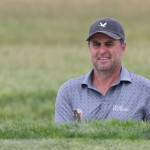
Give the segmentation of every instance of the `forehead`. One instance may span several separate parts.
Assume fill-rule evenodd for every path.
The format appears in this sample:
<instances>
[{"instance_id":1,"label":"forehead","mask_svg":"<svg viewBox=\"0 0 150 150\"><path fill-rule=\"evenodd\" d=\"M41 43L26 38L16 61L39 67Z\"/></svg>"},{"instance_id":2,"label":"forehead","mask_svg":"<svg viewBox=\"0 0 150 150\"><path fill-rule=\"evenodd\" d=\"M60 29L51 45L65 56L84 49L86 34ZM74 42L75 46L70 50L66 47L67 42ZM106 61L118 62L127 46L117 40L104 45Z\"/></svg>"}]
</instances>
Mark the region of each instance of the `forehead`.
<instances>
[{"instance_id":1,"label":"forehead","mask_svg":"<svg viewBox=\"0 0 150 150\"><path fill-rule=\"evenodd\" d=\"M92 41L99 40L108 40L115 41L117 39L114 39L107 35L102 33L97 33L93 35L90 40Z\"/></svg>"}]
</instances>

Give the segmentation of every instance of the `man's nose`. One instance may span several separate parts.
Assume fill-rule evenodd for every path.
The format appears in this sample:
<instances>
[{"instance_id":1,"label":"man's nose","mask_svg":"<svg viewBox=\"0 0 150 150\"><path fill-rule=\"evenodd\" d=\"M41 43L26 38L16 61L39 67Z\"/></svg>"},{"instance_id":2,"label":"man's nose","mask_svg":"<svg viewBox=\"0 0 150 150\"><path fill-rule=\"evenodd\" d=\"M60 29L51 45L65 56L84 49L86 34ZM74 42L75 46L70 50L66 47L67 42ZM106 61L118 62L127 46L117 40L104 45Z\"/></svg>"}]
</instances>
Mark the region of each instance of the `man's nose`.
<instances>
[{"instance_id":1,"label":"man's nose","mask_svg":"<svg viewBox=\"0 0 150 150\"><path fill-rule=\"evenodd\" d=\"M103 53L107 52L107 48L105 46L101 45L99 49L99 53Z\"/></svg>"}]
</instances>

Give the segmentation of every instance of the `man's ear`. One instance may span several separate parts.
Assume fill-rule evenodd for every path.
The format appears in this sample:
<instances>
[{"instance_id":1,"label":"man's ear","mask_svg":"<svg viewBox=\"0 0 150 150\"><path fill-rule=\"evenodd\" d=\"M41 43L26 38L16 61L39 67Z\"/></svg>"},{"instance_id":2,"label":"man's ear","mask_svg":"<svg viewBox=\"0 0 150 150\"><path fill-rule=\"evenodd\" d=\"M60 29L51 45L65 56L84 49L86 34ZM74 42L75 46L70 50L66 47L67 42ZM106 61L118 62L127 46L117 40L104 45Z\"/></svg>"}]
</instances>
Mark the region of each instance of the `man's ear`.
<instances>
[{"instance_id":1,"label":"man's ear","mask_svg":"<svg viewBox=\"0 0 150 150\"><path fill-rule=\"evenodd\" d=\"M90 53L90 41L88 41L88 47Z\"/></svg>"},{"instance_id":2,"label":"man's ear","mask_svg":"<svg viewBox=\"0 0 150 150\"><path fill-rule=\"evenodd\" d=\"M90 45L90 41L88 41L88 48Z\"/></svg>"},{"instance_id":3,"label":"man's ear","mask_svg":"<svg viewBox=\"0 0 150 150\"><path fill-rule=\"evenodd\" d=\"M88 41L88 46L90 59L91 59L91 52L90 45L90 41Z\"/></svg>"},{"instance_id":4,"label":"man's ear","mask_svg":"<svg viewBox=\"0 0 150 150\"><path fill-rule=\"evenodd\" d=\"M120 46L122 47L122 51L121 55L123 56L126 49L126 42L125 42Z\"/></svg>"}]
</instances>

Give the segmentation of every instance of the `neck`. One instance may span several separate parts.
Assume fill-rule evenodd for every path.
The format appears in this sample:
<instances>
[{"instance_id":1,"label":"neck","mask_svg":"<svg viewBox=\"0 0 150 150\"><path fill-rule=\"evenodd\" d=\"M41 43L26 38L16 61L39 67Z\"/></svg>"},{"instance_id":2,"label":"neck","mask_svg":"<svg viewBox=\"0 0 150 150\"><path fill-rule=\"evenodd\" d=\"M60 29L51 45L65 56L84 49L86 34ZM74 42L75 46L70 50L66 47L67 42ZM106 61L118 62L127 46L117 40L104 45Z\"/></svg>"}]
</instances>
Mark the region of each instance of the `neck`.
<instances>
[{"instance_id":1,"label":"neck","mask_svg":"<svg viewBox=\"0 0 150 150\"><path fill-rule=\"evenodd\" d=\"M92 80L92 82L100 91L103 95L105 95L110 87L118 80L120 73L121 69L121 65L119 68L111 72L110 71L104 72L98 72L94 69Z\"/></svg>"}]
</instances>

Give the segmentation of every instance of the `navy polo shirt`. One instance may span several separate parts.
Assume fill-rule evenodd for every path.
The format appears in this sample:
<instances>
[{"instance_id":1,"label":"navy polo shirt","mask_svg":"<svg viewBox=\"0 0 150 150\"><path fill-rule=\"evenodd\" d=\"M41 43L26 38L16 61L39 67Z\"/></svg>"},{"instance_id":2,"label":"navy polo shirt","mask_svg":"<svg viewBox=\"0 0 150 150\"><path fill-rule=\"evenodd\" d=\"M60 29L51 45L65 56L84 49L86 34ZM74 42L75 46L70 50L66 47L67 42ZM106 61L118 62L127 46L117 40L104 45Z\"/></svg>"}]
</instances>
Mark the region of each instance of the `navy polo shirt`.
<instances>
[{"instance_id":1,"label":"navy polo shirt","mask_svg":"<svg viewBox=\"0 0 150 150\"><path fill-rule=\"evenodd\" d=\"M135 74L127 70L122 66L121 72L119 77L115 84L110 87L105 96L103 95L91 81L92 77L93 69L85 75L68 81L63 84L60 88L57 95L55 107L55 122L63 122L61 123L73 121L72 112L75 109L81 109L83 112L84 121L106 119L111 119L126 120L130 119L138 121L146 120L150 120L150 80Z\"/></svg>"}]
</instances>

